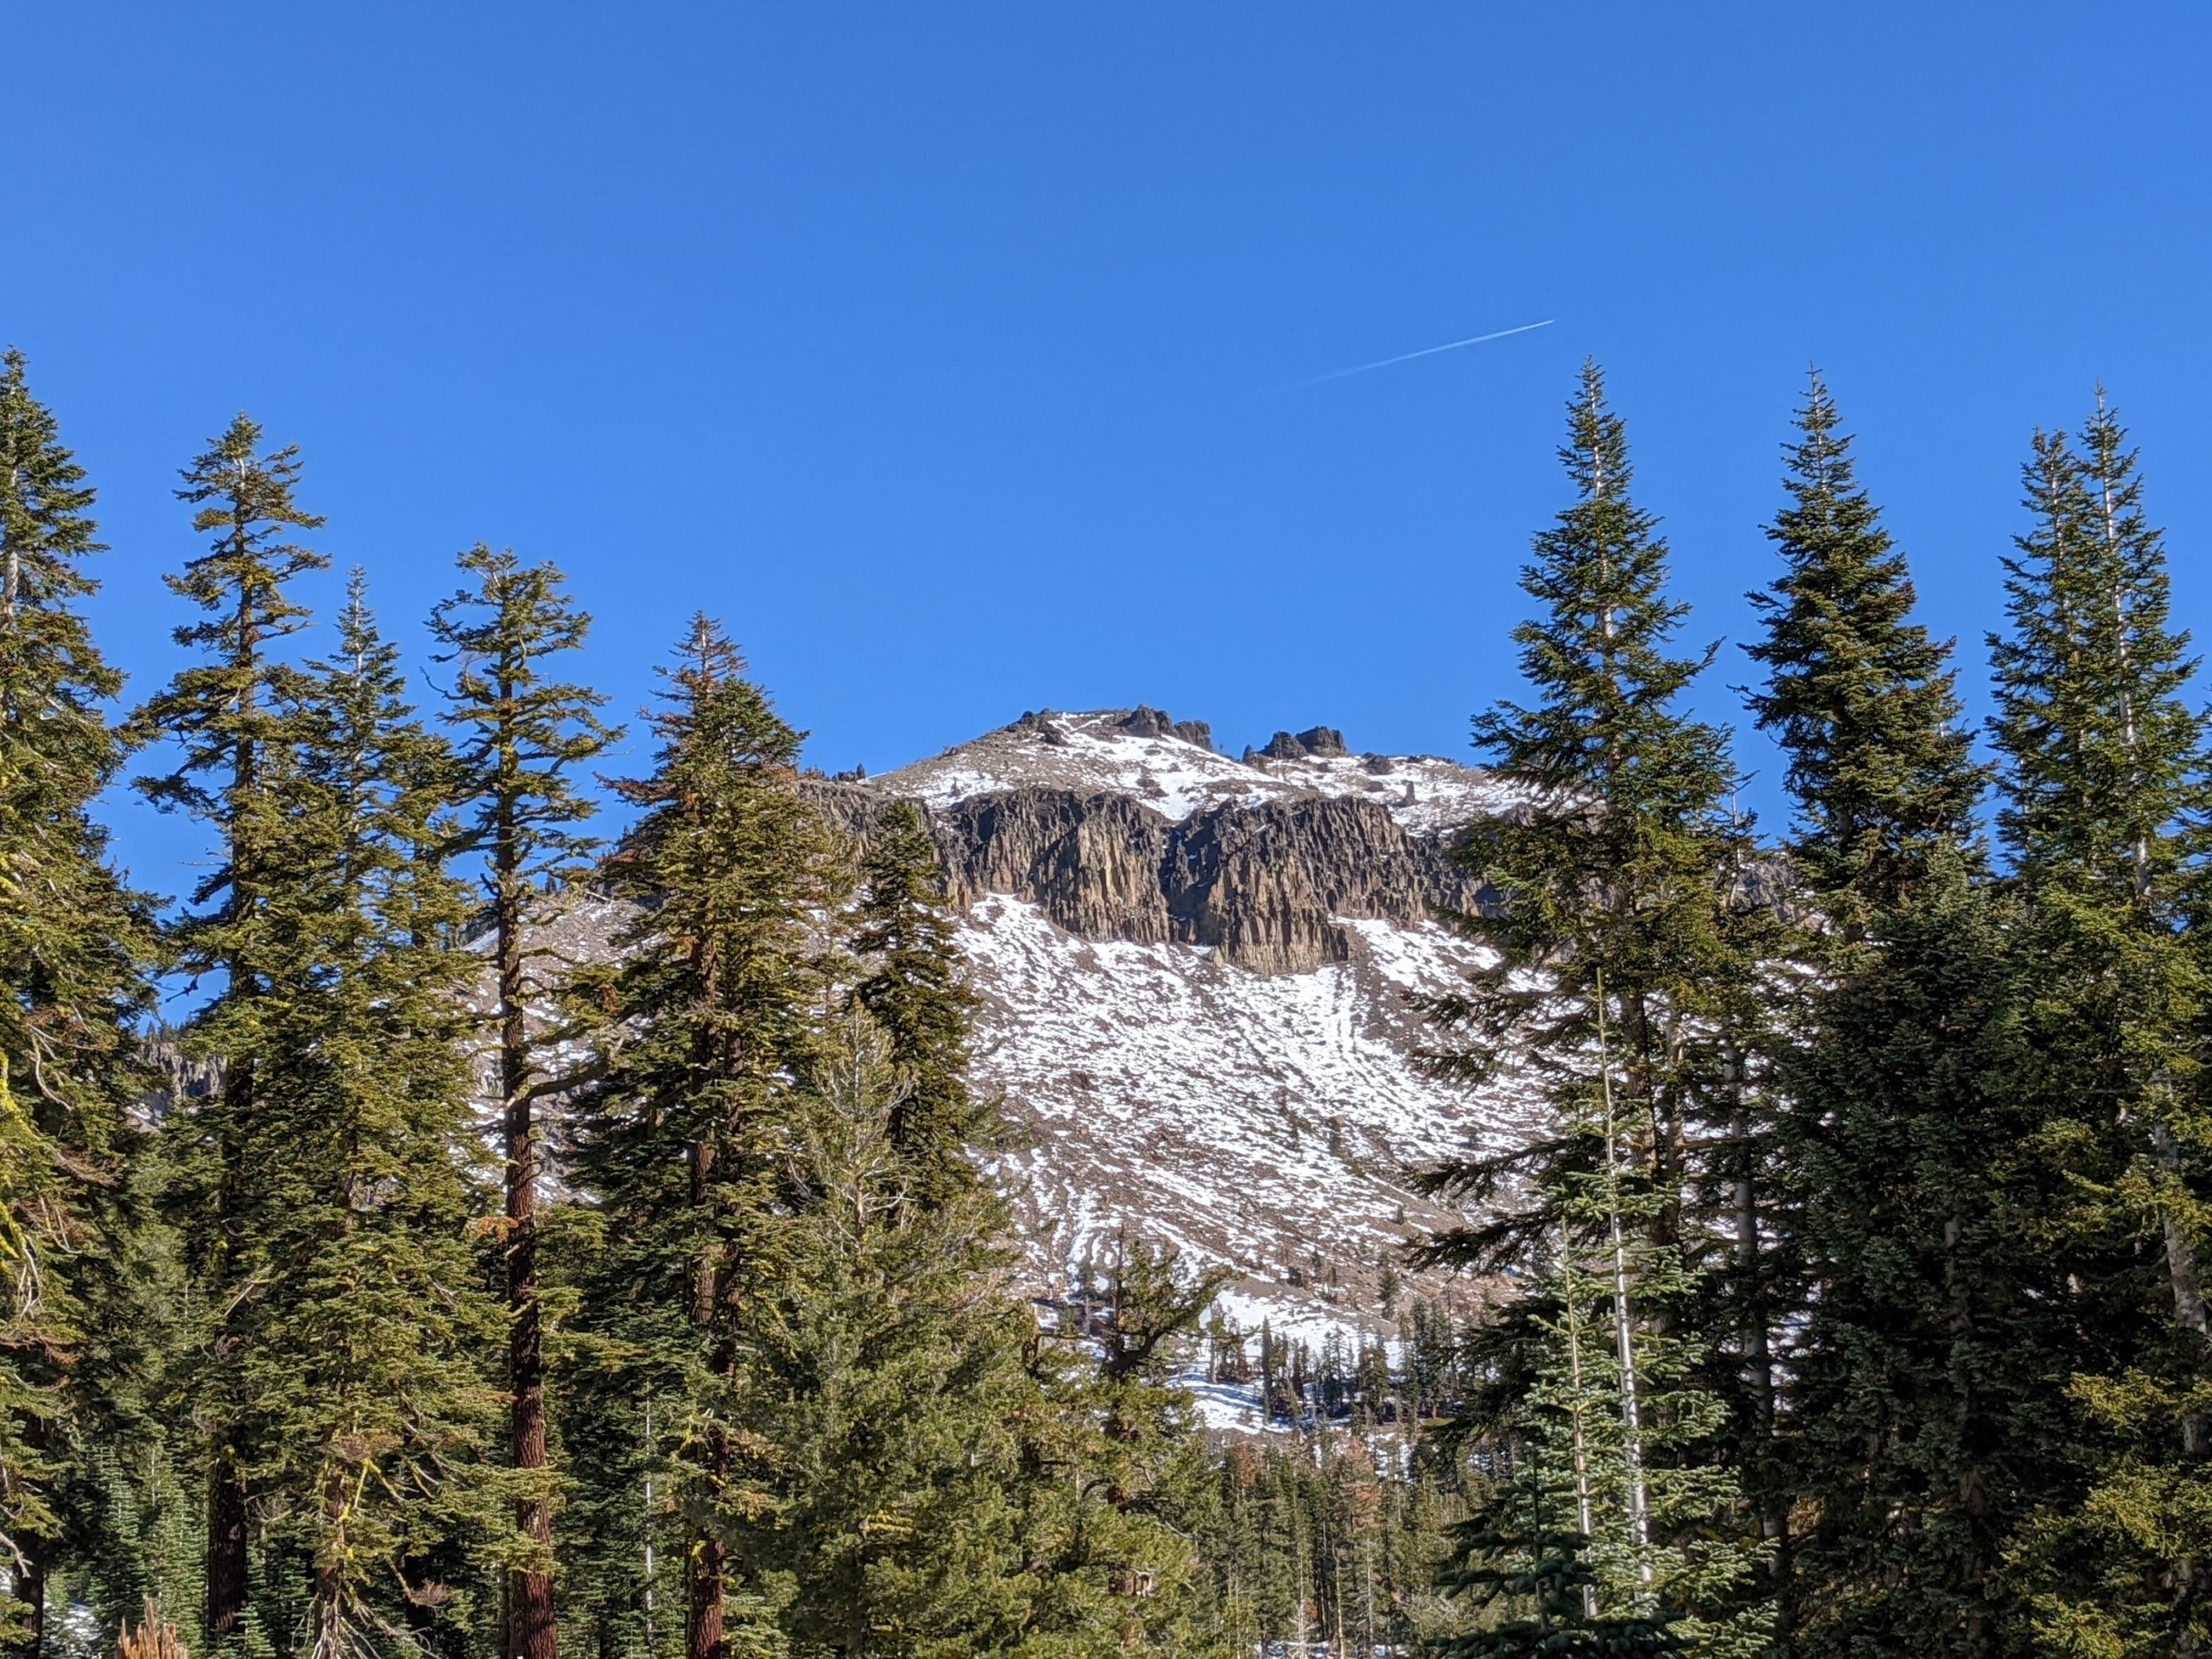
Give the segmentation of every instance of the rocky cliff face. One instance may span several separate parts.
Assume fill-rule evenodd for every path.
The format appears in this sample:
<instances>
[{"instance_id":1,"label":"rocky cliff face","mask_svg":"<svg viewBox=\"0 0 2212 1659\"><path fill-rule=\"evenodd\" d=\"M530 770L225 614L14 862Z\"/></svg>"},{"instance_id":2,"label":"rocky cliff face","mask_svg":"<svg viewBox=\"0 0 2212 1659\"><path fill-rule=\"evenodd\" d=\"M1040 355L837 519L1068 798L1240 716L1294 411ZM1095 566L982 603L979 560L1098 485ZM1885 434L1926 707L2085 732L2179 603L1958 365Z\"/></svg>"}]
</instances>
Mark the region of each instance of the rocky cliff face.
<instances>
[{"instance_id":1,"label":"rocky cliff face","mask_svg":"<svg viewBox=\"0 0 2212 1659\"><path fill-rule=\"evenodd\" d=\"M1088 939L1208 945L1226 963L1264 973L1299 973L1350 958L1346 920L1375 919L1411 927L1446 910L1478 908L1483 896L1449 861L1449 829L1436 826L1408 767L1446 768L1472 799L1480 776L1449 764L1348 757L1340 734L1323 727L1270 744L1270 767L1214 755L1205 726L1143 708L1089 716L1028 715L1008 730L1031 741L995 768L986 753L951 771L959 787L933 789L926 769L820 787L825 807L858 836L889 800L911 795L929 805L951 894L963 908L993 893L1024 900L1066 932ZM1094 730L1140 759L1133 791L1081 787L1079 743Z\"/></svg>"}]
</instances>

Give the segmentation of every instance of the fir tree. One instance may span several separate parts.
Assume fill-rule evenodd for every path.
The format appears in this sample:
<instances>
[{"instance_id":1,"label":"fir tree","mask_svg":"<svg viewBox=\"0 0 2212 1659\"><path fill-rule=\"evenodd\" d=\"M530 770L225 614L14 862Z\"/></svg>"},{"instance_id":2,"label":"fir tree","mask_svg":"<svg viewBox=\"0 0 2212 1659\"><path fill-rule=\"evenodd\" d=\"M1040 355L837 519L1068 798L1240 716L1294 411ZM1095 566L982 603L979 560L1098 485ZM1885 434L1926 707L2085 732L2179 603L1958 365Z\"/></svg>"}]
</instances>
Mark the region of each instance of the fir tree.
<instances>
[{"instance_id":1,"label":"fir tree","mask_svg":"<svg viewBox=\"0 0 2212 1659\"><path fill-rule=\"evenodd\" d=\"M2136 453L2102 395L2076 447L2061 434L2039 434L2026 475L2034 526L2008 566L2009 635L1993 642L1999 703L1991 730L2006 760L2003 833L2029 903L2019 953L2027 1088L2042 1112L2040 1146L2057 1173L2043 1245L2067 1272L2068 1351L2091 1485L2080 1503L2048 1504L2022 1547L2040 1642L2081 1650L2201 1652L2212 1639L2205 1526L2212 1515L2212 1322L2208 1322L2203 1261L2212 1243L2212 1114L2204 1103L2208 990L2203 928L2208 818L2212 796L2205 718L2181 700L2196 665L2172 622L2165 547L2142 511Z\"/></svg>"},{"instance_id":2,"label":"fir tree","mask_svg":"<svg viewBox=\"0 0 2212 1659\"><path fill-rule=\"evenodd\" d=\"M951 1199L893 1139L914 1074L894 1062L892 1043L865 1014L853 1013L816 1060L799 1107L791 1206L769 1229L769 1273L744 1365L745 1431L772 1447L774 1514L733 1533L735 1566L752 1585L791 1587L781 1627L800 1651L861 1655L1000 1652L1018 1645L1036 1594L1036 1569L1018 1553L1020 1425L1038 1403L1022 1359L1032 1322L1010 1289L1003 1217L993 1194L972 1184Z\"/></svg>"},{"instance_id":3,"label":"fir tree","mask_svg":"<svg viewBox=\"0 0 2212 1659\"><path fill-rule=\"evenodd\" d=\"M765 1604L730 1601L731 1537L773 1502L740 1427L745 1414L741 1358L763 1313L764 1248L786 1191L796 1132L797 1082L811 1064L823 988L816 929L835 896L827 834L799 790L799 735L778 717L726 637L702 616L681 647L666 706L653 720L661 743L653 775L618 787L642 814L605 865L609 880L646 908L624 939L631 957L619 970L577 988L603 1014L605 1074L580 1097L579 1170L599 1198L607 1234L586 1319L603 1390L660 1401L673 1460L689 1659L722 1659L769 1627ZM630 1469L618 1462L593 1478L629 1486ZM608 1564L608 1580L629 1575L626 1562ZM602 1393L600 1420L620 1419Z\"/></svg>"},{"instance_id":4,"label":"fir tree","mask_svg":"<svg viewBox=\"0 0 2212 1659\"><path fill-rule=\"evenodd\" d=\"M989 1113L972 1097L968 1085L966 1040L975 999L959 976L959 963L945 910L937 850L922 812L910 802L896 802L874 828L861 865L861 889L850 951L866 965L851 995L884 1035L903 1080L888 1131L892 1145L915 1170L921 1192L932 1200L950 1200L975 1183L972 1145Z\"/></svg>"},{"instance_id":5,"label":"fir tree","mask_svg":"<svg viewBox=\"0 0 2212 1659\"><path fill-rule=\"evenodd\" d=\"M458 1538L471 1552L495 1533L501 1483L488 1453L497 1399L479 1364L500 1330L496 1305L480 1286L466 1235L477 1212L472 1175L482 1157L471 1119L462 996L477 963L460 946L465 890L445 869L445 750L406 707L396 651L377 635L356 574L331 659L311 665L293 688L295 748L266 773L288 832L260 868L272 939L262 948L253 1114L235 1126L240 1321L233 1363L245 1483L264 1519L264 1577L280 1578L295 1561L309 1575L309 1639L314 1659L347 1659L389 1640L420 1642L440 1620L467 1628L467 1585L436 1577L432 1565Z\"/></svg>"},{"instance_id":6,"label":"fir tree","mask_svg":"<svg viewBox=\"0 0 2212 1659\"><path fill-rule=\"evenodd\" d=\"M575 828L592 815L594 802L576 790L573 771L602 756L619 734L598 719L604 697L583 686L548 677L553 659L582 645L590 620L568 600L558 570L479 545L460 555L458 564L473 583L437 607L430 628L456 667L445 720L464 734L454 792L464 815L459 852L479 858L489 928L494 1000L489 1019L497 1052L497 1085L504 1141L507 1231L503 1239L509 1319L510 1460L531 1479L517 1518L526 1551L508 1586L506 1650L514 1659L552 1659L557 1650L551 1573L552 1491L541 1474L548 1466L544 1336L539 1275L538 1099L561 1085L549 1054L557 1038L530 1011L556 995L562 965L530 931L542 895L580 874L597 844Z\"/></svg>"},{"instance_id":7,"label":"fir tree","mask_svg":"<svg viewBox=\"0 0 2212 1659\"><path fill-rule=\"evenodd\" d=\"M2016 1605L2002 1569L2012 1533L2064 1474L2052 1455L2065 1437L2053 1379L2052 1285L2032 1244L2038 1182L2021 1148L2033 1134L2033 1116L2008 1083L2016 1053L2004 909L1978 879L1974 848L1938 845L1913 880L1911 902L1876 911L1849 970L1819 999L1816 1020L1787 1071L1792 1161L1806 1196L1799 1223L1811 1292L1803 1332L1790 1358L1793 1485L1811 1525L1795 1547L1790 1610L1794 1651L1824 1656L1888 1651L1965 1656L2027 1651L2010 1633Z\"/></svg>"},{"instance_id":8,"label":"fir tree","mask_svg":"<svg viewBox=\"0 0 2212 1659\"><path fill-rule=\"evenodd\" d=\"M1671 1306L1703 1269L1707 1195L1727 1172L1699 1166L1697 1147L1726 1140L1741 1111L1741 1059L1757 1034L1755 973L1772 927L1750 891L1746 829L1724 804L1735 781L1722 732L1682 714L1676 702L1711 656L1674 657L1668 648L1686 611L1665 593L1667 547L1631 495L1624 426L1605 406L1599 372L1586 366L1563 453L1577 498L1537 540L1522 585L1545 611L1514 630L1534 706L1502 702L1474 726L1516 807L1469 830L1457 856L1497 893L1496 911L1465 922L1497 955L1462 994L1437 1000L1430 1012L1443 1030L1476 1036L1437 1058L1440 1072L1479 1079L1494 1072L1496 1054L1519 1053L1554 1114L1554 1132L1522 1154L1442 1162L1428 1177L1433 1190L1486 1199L1516 1181L1534 1201L1488 1225L1439 1237L1429 1259L1527 1270L1563 1237L1574 1250L1590 1244L1575 1194L1590 1179L1641 1194L1632 1222L1616 1202L1606 1226L1614 1266L1618 1369L1610 1386L1623 1436L1621 1494L1640 1601L1625 1610L1709 1627L1716 1652L1740 1639L1753 1547L1698 1503L1668 1516L1652 1505L1654 1470L1668 1462L1723 1511L1733 1504L1696 1432L1662 1451L1662 1425L1644 1397L1656 1385L1677 1396L1656 1407L1685 1423L1705 1422L1710 1402L1686 1377L1647 1376L1644 1361L1675 1367ZM1662 1609L1650 1590L1669 1552L1681 1565L1682 1595ZM1557 1337L1522 1327L1517 1328L1547 1350Z\"/></svg>"},{"instance_id":9,"label":"fir tree","mask_svg":"<svg viewBox=\"0 0 2212 1659\"><path fill-rule=\"evenodd\" d=\"M1881 526L1878 510L1856 483L1850 445L1828 388L1815 373L1796 421L1800 436L1787 450L1789 503L1767 529L1785 568L1769 590L1748 596L1765 617L1765 636L1745 649L1769 674L1748 706L1787 755L1786 786L1796 806L1796 830L1788 847L1796 870L1842 936L1856 936L1872 909L1893 903L1923 872L1930 852L1969 836L1981 781L1960 719L1948 644L1934 641L1911 617L1917 599L1904 556Z\"/></svg>"},{"instance_id":10,"label":"fir tree","mask_svg":"<svg viewBox=\"0 0 2212 1659\"><path fill-rule=\"evenodd\" d=\"M124 890L106 861L106 834L92 816L92 801L116 775L125 750L100 708L122 686L96 647L76 603L94 590L82 562L101 549L89 511L94 497L49 411L31 395L21 353L0 356L0 1565L9 1587L0 1601L0 1640L35 1656L42 1644L46 1585L68 1535L86 1532L88 1517L70 1513L71 1449L88 1449L114 1426L102 1404L128 1337L127 1236L138 1220L125 1200L128 1160L137 1147L126 1109L139 1087L132 1024L144 1012L148 932L143 902Z\"/></svg>"},{"instance_id":11,"label":"fir tree","mask_svg":"<svg viewBox=\"0 0 2212 1659\"><path fill-rule=\"evenodd\" d=\"M1747 1144L1737 1237L1740 1261L1759 1260L1765 1272L1745 1284L1759 1407L1747 1462L1782 1555L1786 1620L1799 1588L1832 1608L1836 1585L1813 1588L1823 1575L1856 1572L1838 1517L1869 1518L1874 1511L1837 1498L1820 1510L1827 1530L1805 1576L1790 1566L1792 1473L1774 1442L1776 1382L1799 1357L1766 1350L1765 1331L1811 1306L1813 1340L1832 1349L1811 1363L1814 1385L1843 1391L1791 1413L1814 1465L1807 1478L1825 1490L1838 1468L1865 1465L1831 1434L1838 1401L1887 1398L1887 1373L1841 1371L1845 1355L1878 1352L1851 1322L1880 1315L1893 1283L1863 1304L1855 1279L1870 1267L1869 1240L1881 1217L1903 1220L1909 1252L1935 1224L1897 1205L1891 1166L1856 1163L1895 1114L1954 1110L1950 1097L1905 1105L1879 1087L1855 1095L1847 1060L1830 1065L1837 1019L1852 1024L1854 1042L1870 1036L1855 1012L1860 975L1902 970L1883 957L1905 910L1940 888L1953 902L1975 909L1972 812L1981 781L1961 725L1948 649L1911 619L1915 598L1906 566L1859 485L1832 398L1815 374L1787 453L1789 502L1768 530L1785 567L1770 591L1750 596L1765 615L1765 635L1746 648L1769 672L1749 707L1784 751L1796 823L1787 850L1806 921L1792 943L1797 969L1774 977L1784 1009L1776 1033L1781 1085ZM1984 984L1972 1006L1990 1006ZM1987 944L1985 923L1970 936Z\"/></svg>"},{"instance_id":12,"label":"fir tree","mask_svg":"<svg viewBox=\"0 0 2212 1659\"><path fill-rule=\"evenodd\" d=\"M179 1116L175 1127L198 1148L181 1172L198 1305L224 1322L240 1316L238 1255L246 1244L236 1195L243 1148L254 1117L261 1006L269 986L268 871L289 833L270 778L298 740L294 672L271 654L307 617L287 585L328 561L286 538L288 532L321 526L295 498L301 466L295 447L261 452L261 428L241 414L185 472L179 498L197 507L193 528L210 538L210 550L166 580L172 589L209 617L176 630L177 643L205 654L131 716L133 735L174 744L174 769L137 782L158 809L184 811L211 825L221 842L216 866L191 896L198 909L169 929L169 945L177 968L192 980L219 971L224 981L186 1033L191 1051L223 1062L219 1095ZM205 1334L203 1352L215 1358L198 1384L210 1437L204 1626L211 1647L240 1637L249 1594L247 1521L235 1407L226 1401L235 1333L220 1328Z\"/></svg>"}]
</instances>

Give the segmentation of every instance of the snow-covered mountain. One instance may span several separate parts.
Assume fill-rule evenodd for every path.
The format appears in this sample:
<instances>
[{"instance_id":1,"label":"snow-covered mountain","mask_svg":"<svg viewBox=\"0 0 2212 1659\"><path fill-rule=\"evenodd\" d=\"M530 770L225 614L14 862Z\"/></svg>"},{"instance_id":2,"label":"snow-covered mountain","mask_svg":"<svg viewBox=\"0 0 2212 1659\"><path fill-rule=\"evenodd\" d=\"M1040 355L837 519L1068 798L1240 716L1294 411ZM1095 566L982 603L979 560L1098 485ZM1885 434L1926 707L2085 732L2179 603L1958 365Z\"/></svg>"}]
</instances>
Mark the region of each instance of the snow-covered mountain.
<instances>
[{"instance_id":1,"label":"snow-covered mountain","mask_svg":"<svg viewBox=\"0 0 2212 1659\"><path fill-rule=\"evenodd\" d=\"M1307 1336L1384 1329L1379 1266L1394 1247L1449 1218L1410 1189L1407 1170L1474 1139L1494 1145L1525 1128L1510 1091L1485 1099L1423 1075L1413 1059L1425 1034L1410 998L1445 989L1473 961L1473 948L1436 916L1481 901L1444 855L1450 833L1503 800L1485 775L1443 759L1351 754L1333 730L1282 734L1238 760L1214 750L1206 726L1142 708L1069 714L1045 711L880 778L851 775L821 787L825 803L858 834L892 799L926 804L963 916L960 938L984 1006L975 1048L977 1082L1000 1093L1025 1142L1006 1161L1040 1292L1062 1295L1087 1257L1104 1266L1118 1230L1174 1242L1193 1260L1228 1264L1237 1273L1220 1305L1249 1332L1262 1317Z\"/></svg>"}]
</instances>

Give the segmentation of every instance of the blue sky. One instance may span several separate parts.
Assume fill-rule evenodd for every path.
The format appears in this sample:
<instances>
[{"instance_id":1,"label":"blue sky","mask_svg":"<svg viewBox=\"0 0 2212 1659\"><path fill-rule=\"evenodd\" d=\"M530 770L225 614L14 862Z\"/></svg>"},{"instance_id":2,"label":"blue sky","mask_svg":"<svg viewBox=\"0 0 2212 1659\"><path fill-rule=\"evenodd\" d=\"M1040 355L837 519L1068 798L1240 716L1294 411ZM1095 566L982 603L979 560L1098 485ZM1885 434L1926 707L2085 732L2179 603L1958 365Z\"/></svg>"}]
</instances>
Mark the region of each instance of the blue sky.
<instances>
[{"instance_id":1,"label":"blue sky","mask_svg":"<svg viewBox=\"0 0 2212 1659\"><path fill-rule=\"evenodd\" d=\"M1152 703L1211 720L1225 747L1325 721L1362 748L1463 753L1467 715L1511 686L1516 567L1564 492L1553 455L1577 362L1602 361L1701 638L1744 636L1789 415L1811 362L1828 374L1938 629L1960 636L1975 696L2029 431L2077 421L2101 378L2142 443L2154 514L2168 526L2183 620L2208 621L2207 190L2212 12L2179 5L1240 6L234 5L0 9L10 131L0 321L102 490L105 639L143 694L178 665L161 574L195 550L173 473L240 407L302 449L328 551L366 566L392 628L412 642L459 548L480 538L558 562L599 620L587 669L627 711L695 607L723 617L825 768L887 768L1038 708ZM194 837L125 809L123 848L144 878L173 891ZM1285 387L1337 368L1547 317L1551 328L1318 386ZM1705 703L1723 714L1748 667L1730 647ZM1772 756L1748 741L1753 800L1772 811Z\"/></svg>"}]
</instances>

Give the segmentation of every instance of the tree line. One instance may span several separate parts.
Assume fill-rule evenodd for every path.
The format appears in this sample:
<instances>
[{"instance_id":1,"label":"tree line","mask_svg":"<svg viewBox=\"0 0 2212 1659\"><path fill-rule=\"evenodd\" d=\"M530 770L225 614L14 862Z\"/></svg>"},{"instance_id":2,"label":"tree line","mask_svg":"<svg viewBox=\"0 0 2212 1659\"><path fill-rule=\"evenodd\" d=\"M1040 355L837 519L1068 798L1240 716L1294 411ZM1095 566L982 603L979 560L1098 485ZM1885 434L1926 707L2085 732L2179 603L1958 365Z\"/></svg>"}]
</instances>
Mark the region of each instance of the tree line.
<instances>
[{"instance_id":1,"label":"tree line","mask_svg":"<svg viewBox=\"0 0 2212 1659\"><path fill-rule=\"evenodd\" d=\"M320 657L287 650L310 620L297 583L322 568L298 457L240 416L185 468L179 492L206 550L170 577L191 664L118 721L106 714L123 687L86 627L93 494L15 354L0 365L0 1640L22 1655L131 1650L364 1659L370 1653L676 1655L1201 1651L1213 1640L1212 1577L1193 1543L1217 1483L1182 1396L1163 1385L1172 1349L1212 1291L1151 1252L1085 1339L1040 1331L1016 1273L1006 1212L978 1164L1000 1134L999 1108L966 1082L969 1009L927 822L894 805L854 845L809 800L793 732L714 622L695 618L664 671L649 769L613 786L631 812L609 843L593 838L590 772L617 738L598 694L562 674L589 626L555 568L479 546L459 556L458 591L431 614L437 697L420 708L356 572ZM96 802L125 776L156 806L202 825L213 856L196 890L167 910L117 872ZM613 916L613 950L569 951L557 925L573 906ZM200 994L180 1029L155 1027L162 980Z\"/></svg>"},{"instance_id":2,"label":"tree line","mask_svg":"<svg viewBox=\"0 0 2212 1659\"><path fill-rule=\"evenodd\" d=\"M85 621L93 494L12 353L0 374L0 1638L26 1655L104 1651L135 1618L212 1655L638 1656L1293 1653L2185 1655L2207 1651L2212 1361L2200 1259L2207 1243L2205 725L2128 438L2101 396L2080 430L2033 438L1984 752L1817 377L1789 448L1748 710L1786 755L1791 823L1769 839L1741 811L1728 733L1685 706L1719 652L1686 647L1657 522L1634 501L1624 426L1586 369L1562 452L1573 495L1524 569L1523 696L1476 718L1474 740L1512 801L1455 846L1489 900L1462 918L1489 965L1427 1007L1438 1075L1540 1097L1548 1127L1502 1157L1437 1147L1422 1179L1470 1216L1408 1264L1467 1274L1474 1314L1407 1309L1396 1340L1341 1354L1230 1342L1224 1369L1256 1376L1267 1433L1210 1445L1170 1372L1201 1333L1215 1282L1126 1240L1103 1296L1053 1329L1031 1311L987 1165L1006 1126L967 1079L971 1015L927 821L907 805L849 835L818 811L791 729L716 623L696 618L664 669L649 766L617 784L626 827L599 837L590 780L617 738L598 693L563 674L589 625L555 568L477 546L431 618L434 694L419 708L356 572L321 657L301 657L300 580L322 569L297 455L240 416L182 475L204 552L170 577L191 665L131 711ZM97 802L120 779L205 830L209 873L179 905L135 891L114 866ZM157 985L198 988L180 1029L155 1029ZM576 918L613 929L613 950L571 950Z\"/></svg>"},{"instance_id":3,"label":"tree line","mask_svg":"<svg viewBox=\"0 0 2212 1659\"><path fill-rule=\"evenodd\" d=\"M1682 706L1717 648L1684 648L1664 540L1633 498L1625 431L1591 367L1570 406L1571 504L1537 539L1522 581L1538 613L1516 631L1528 696L1477 717L1474 733L1517 804L1471 830L1461 854L1498 901L1467 925L1492 948L1488 969L1433 1007L1440 1071L1534 1089L1550 1107L1550 1131L1504 1157L1443 1159L1428 1179L1484 1216L1424 1252L1519 1287L1468 1338L1460 1436L1510 1455L1455 1533L1453 1584L1485 1614L1449 1654L2193 1655L2212 1644L2212 1367L2203 1276L2212 1195L2206 715L2188 699L2196 663L2171 617L2167 562L2125 431L2101 393L2077 431L2038 432L2024 471L2026 526L2007 561L1984 759L1963 718L1950 648L1917 623L1907 565L1860 484L1832 397L1815 376L1787 450L1784 502L1766 527L1781 566L1758 606L1748 712L1785 756L1791 823L1769 844L1738 810L1728 734Z\"/></svg>"}]
</instances>

